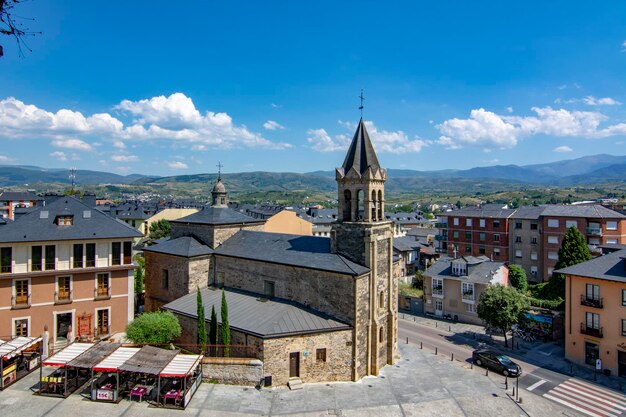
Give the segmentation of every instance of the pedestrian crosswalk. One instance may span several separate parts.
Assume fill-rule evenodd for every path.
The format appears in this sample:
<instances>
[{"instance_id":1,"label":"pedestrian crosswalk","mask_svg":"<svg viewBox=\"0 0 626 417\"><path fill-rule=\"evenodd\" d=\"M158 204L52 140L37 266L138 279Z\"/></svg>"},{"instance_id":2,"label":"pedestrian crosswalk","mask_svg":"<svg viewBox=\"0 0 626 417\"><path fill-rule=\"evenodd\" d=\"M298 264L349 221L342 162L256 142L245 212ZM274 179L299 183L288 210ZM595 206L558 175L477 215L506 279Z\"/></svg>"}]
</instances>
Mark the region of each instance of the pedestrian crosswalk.
<instances>
[{"instance_id":1,"label":"pedestrian crosswalk","mask_svg":"<svg viewBox=\"0 0 626 417\"><path fill-rule=\"evenodd\" d=\"M588 383L573 378L567 380L551 389L542 396L546 398L566 406L581 413L594 417L619 417L626 409L626 396L621 395Z\"/></svg>"}]
</instances>

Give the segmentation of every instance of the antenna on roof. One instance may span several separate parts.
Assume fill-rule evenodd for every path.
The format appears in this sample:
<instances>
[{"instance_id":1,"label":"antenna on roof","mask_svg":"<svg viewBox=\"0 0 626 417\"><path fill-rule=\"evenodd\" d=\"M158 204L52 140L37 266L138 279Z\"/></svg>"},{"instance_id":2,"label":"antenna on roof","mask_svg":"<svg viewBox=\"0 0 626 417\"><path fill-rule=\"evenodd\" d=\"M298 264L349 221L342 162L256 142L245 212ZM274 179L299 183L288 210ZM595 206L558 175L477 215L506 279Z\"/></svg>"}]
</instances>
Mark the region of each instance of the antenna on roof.
<instances>
[{"instance_id":1,"label":"antenna on roof","mask_svg":"<svg viewBox=\"0 0 626 417\"><path fill-rule=\"evenodd\" d=\"M222 162L218 162L218 164L216 165L218 168L218 181L222 180L221 179L221 168L224 166L220 163Z\"/></svg>"},{"instance_id":2,"label":"antenna on roof","mask_svg":"<svg viewBox=\"0 0 626 417\"><path fill-rule=\"evenodd\" d=\"M360 107L359 107L361 118L363 117L363 110L364 106L363 103L365 99L364 96L364 91L362 88L361 91L359 98L360 98Z\"/></svg>"},{"instance_id":3,"label":"antenna on roof","mask_svg":"<svg viewBox=\"0 0 626 417\"><path fill-rule=\"evenodd\" d=\"M74 168L70 168L69 175L70 176L68 176L71 182L71 189L73 193L75 191L75 187L76 171L77 171L76 168L72 167Z\"/></svg>"}]
</instances>

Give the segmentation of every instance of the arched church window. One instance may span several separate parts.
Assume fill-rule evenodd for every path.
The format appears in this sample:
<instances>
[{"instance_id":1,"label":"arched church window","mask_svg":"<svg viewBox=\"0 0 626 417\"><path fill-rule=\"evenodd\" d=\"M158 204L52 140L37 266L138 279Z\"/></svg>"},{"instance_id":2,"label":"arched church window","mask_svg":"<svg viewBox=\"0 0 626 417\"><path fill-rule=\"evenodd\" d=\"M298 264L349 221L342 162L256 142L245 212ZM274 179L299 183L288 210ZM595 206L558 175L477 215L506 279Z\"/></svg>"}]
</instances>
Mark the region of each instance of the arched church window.
<instances>
[{"instance_id":1,"label":"arched church window","mask_svg":"<svg viewBox=\"0 0 626 417\"><path fill-rule=\"evenodd\" d=\"M384 308L384 303L385 299L384 295L384 291L381 291L379 295L379 308Z\"/></svg>"},{"instance_id":2,"label":"arched church window","mask_svg":"<svg viewBox=\"0 0 626 417\"><path fill-rule=\"evenodd\" d=\"M376 199L376 191L373 190L371 196L371 219L372 221L376 221L377 220L376 217L377 206Z\"/></svg>"},{"instance_id":3,"label":"arched church window","mask_svg":"<svg viewBox=\"0 0 626 417\"><path fill-rule=\"evenodd\" d=\"M383 342L384 340L384 328L381 326L379 330L379 342Z\"/></svg>"},{"instance_id":4,"label":"arched church window","mask_svg":"<svg viewBox=\"0 0 626 417\"><path fill-rule=\"evenodd\" d=\"M379 220L383 220L383 204L382 191L380 190L378 190L378 197L377 201L378 205L377 204L378 212L378 218Z\"/></svg>"},{"instance_id":5,"label":"arched church window","mask_svg":"<svg viewBox=\"0 0 626 417\"><path fill-rule=\"evenodd\" d=\"M345 204L343 210L343 219L349 221L351 220L351 215L350 217L351 209L351 191L349 190L345 190L344 193L344 200Z\"/></svg>"},{"instance_id":6,"label":"arched church window","mask_svg":"<svg viewBox=\"0 0 626 417\"><path fill-rule=\"evenodd\" d=\"M363 219L364 211L364 191L362 190L358 190L357 193L356 207L355 220L359 220Z\"/></svg>"}]
</instances>

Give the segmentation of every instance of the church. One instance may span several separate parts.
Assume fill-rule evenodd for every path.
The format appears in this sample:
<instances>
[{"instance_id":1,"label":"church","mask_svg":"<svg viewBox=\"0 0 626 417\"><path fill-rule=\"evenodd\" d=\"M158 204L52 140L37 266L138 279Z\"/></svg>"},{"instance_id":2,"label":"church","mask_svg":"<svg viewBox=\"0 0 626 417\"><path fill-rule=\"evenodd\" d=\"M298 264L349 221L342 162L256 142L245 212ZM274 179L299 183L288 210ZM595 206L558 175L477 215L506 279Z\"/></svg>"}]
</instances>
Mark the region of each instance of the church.
<instances>
[{"instance_id":1,"label":"church","mask_svg":"<svg viewBox=\"0 0 626 417\"><path fill-rule=\"evenodd\" d=\"M299 378L300 382L355 381L369 375L377 375L384 366L395 362L397 355L397 321L398 283L393 278L393 224L385 218L384 207L386 172L380 165L364 123L361 118L341 168L335 169L338 192L338 221L333 224L330 238L263 232L264 221L250 217L229 208L226 188L219 176L212 192L211 204L198 212L171 222L171 239L145 249L145 267L146 311L167 310L177 315L183 329L179 344L195 344L197 335L196 290L201 289L207 320L214 305L220 322L220 301L223 288L228 303L232 345L249 346L263 363L264 375L271 376L274 385L282 385Z\"/></svg>"}]
</instances>

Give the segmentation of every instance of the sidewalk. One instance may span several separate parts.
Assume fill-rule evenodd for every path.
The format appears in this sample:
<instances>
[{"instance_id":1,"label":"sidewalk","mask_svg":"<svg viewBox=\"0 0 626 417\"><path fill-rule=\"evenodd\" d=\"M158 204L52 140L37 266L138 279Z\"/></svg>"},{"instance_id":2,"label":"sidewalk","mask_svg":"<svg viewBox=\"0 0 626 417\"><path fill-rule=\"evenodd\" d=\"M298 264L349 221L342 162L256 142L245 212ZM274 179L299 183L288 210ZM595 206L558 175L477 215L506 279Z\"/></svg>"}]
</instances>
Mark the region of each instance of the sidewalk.
<instances>
[{"instance_id":1,"label":"sidewalk","mask_svg":"<svg viewBox=\"0 0 626 417\"><path fill-rule=\"evenodd\" d=\"M456 322L431 316L410 314L400 312L399 317L423 325L438 328L455 334L460 342L476 348L479 343L487 344L504 352L510 357L519 359L540 367L595 383L617 391L626 392L626 380L616 376L607 376L597 372L592 368L570 363L564 357L564 348L561 342L549 342L545 343L541 341L528 342L514 338L515 349L511 349L511 338L507 337L509 344L508 348L504 346L504 337L500 335L487 335L483 326Z\"/></svg>"}]
</instances>

